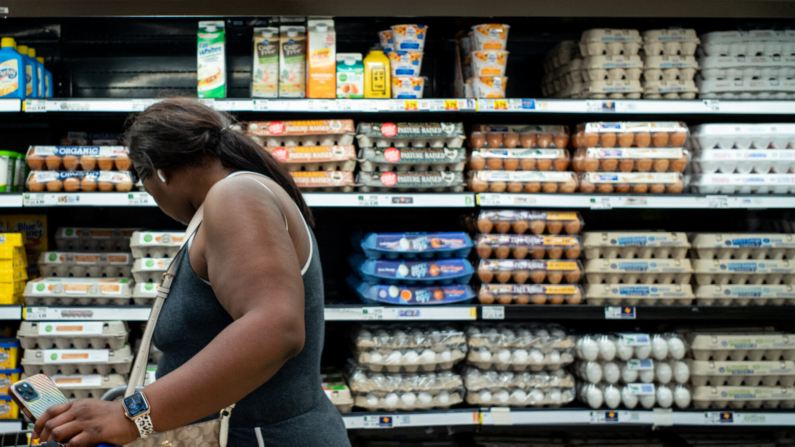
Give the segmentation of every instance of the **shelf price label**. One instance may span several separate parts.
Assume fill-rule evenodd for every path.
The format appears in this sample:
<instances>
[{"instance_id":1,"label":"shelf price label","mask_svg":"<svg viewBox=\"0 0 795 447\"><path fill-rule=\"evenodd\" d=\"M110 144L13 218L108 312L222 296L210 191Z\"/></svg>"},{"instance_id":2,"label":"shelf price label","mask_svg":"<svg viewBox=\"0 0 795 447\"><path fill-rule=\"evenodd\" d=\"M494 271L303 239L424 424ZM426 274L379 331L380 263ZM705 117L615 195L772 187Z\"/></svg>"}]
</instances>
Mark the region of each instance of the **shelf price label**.
<instances>
[{"instance_id":1,"label":"shelf price label","mask_svg":"<svg viewBox=\"0 0 795 447\"><path fill-rule=\"evenodd\" d=\"M254 111L265 111L269 110L269 101L267 100L253 100L253 104L252 107Z\"/></svg>"},{"instance_id":2,"label":"shelf price label","mask_svg":"<svg viewBox=\"0 0 795 447\"><path fill-rule=\"evenodd\" d=\"M508 109L508 101L503 99L501 100L494 100L493 105L494 103L494 110L503 110L507 111Z\"/></svg>"},{"instance_id":3,"label":"shelf price label","mask_svg":"<svg viewBox=\"0 0 795 447\"><path fill-rule=\"evenodd\" d=\"M214 109L215 107L215 99L213 98L200 98L199 101L200 102L205 105L209 107Z\"/></svg>"},{"instance_id":4,"label":"shelf price label","mask_svg":"<svg viewBox=\"0 0 795 447\"><path fill-rule=\"evenodd\" d=\"M24 103L24 111L31 113L39 113L47 111L47 101L45 100L30 99L26 99Z\"/></svg>"},{"instance_id":5,"label":"shelf price label","mask_svg":"<svg viewBox=\"0 0 795 447\"><path fill-rule=\"evenodd\" d=\"M128 196L128 205L133 206L145 206L151 204L150 200L151 196L147 193L129 193Z\"/></svg>"},{"instance_id":6,"label":"shelf price label","mask_svg":"<svg viewBox=\"0 0 795 447\"><path fill-rule=\"evenodd\" d=\"M27 193L23 195L23 206L41 206L45 205L44 194L33 194Z\"/></svg>"},{"instance_id":7,"label":"shelf price label","mask_svg":"<svg viewBox=\"0 0 795 447\"><path fill-rule=\"evenodd\" d=\"M615 307L611 306L607 306L605 309L605 319L629 319L633 320L636 319L636 308L634 307L625 306Z\"/></svg>"},{"instance_id":8,"label":"shelf price label","mask_svg":"<svg viewBox=\"0 0 795 447\"><path fill-rule=\"evenodd\" d=\"M589 202L590 209L595 210L607 210L612 209L612 205L609 198L605 197L600 197L596 198L591 198Z\"/></svg>"},{"instance_id":9,"label":"shelf price label","mask_svg":"<svg viewBox=\"0 0 795 447\"><path fill-rule=\"evenodd\" d=\"M459 109L457 100L445 100L444 103L444 109L448 111L458 111Z\"/></svg>"},{"instance_id":10,"label":"shelf price label","mask_svg":"<svg viewBox=\"0 0 795 447\"><path fill-rule=\"evenodd\" d=\"M705 423L709 424L722 425L731 425L737 423L736 416L733 411L724 411L720 412L704 412L705 419Z\"/></svg>"},{"instance_id":11,"label":"shelf price label","mask_svg":"<svg viewBox=\"0 0 795 447\"><path fill-rule=\"evenodd\" d=\"M728 196L706 196L707 204L709 208L723 209L728 208Z\"/></svg>"},{"instance_id":12,"label":"shelf price label","mask_svg":"<svg viewBox=\"0 0 795 447\"><path fill-rule=\"evenodd\" d=\"M404 102L404 106L403 110L406 111L418 111L418 104L416 100L405 100Z\"/></svg>"},{"instance_id":13,"label":"shelf price label","mask_svg":"<svg viewBox=\"0 0 795 447\"><path fill-rule=\"evenodd\" d=\"M482 319L487 320L505 320L505 310L504 306L482 306Z\"/></svg>"}]
</instances>

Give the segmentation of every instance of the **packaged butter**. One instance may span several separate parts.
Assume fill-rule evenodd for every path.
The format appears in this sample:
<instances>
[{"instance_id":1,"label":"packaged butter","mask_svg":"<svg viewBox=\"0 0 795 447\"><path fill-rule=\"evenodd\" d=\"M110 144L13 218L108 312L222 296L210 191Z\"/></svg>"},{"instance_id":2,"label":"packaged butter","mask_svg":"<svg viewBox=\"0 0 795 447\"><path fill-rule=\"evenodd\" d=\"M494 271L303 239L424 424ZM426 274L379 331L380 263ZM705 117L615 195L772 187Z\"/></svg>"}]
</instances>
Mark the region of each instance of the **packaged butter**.
<instances>
[{"instance_id":1,"label":"packaged butter","mask_svg":"<svg viewBox=\"0 0 795 447\"><path fill-rule=\"evenodd\" d=\"M226 74L224 21L203 21L199 23L197 54L198 98L226 98Z\"/></svg>"},{"instance_id":2,"label":"packaged butter","mask_svg":"<svg viewBox=\"0 0 795 447\"><path fill-rule=\"evenodd\" d=\"M307 98L336 98L335 74L336 68L336 34L333 19L325 19L321 20L308 20L307 83Z\"/></svg>"},{"instance_id":3,"label":"packaged butter","mask_svg":"<svg viewBox=\"0 0 795 447\"><path fill-rule=\"evenodd\" d=\"M280 65L279 58L280 50L279 29L274 27L267 28L254 28L254 49L252 73L252 85L251 92L253 98L277 98L279 95L279 71Z\"/></svg>"},{"instance_id":4,"label":"packaged butter","mask_svg":"<svg viewBox=\"0 0 795 447\"><path fill-rule=\"evenodd\" d=\"M294 98L302 98L306 97L306 30L305 26L286 25L280 26L280 60L279 97Z\"/></svg>"},{"instance_id":5,"label":"packaged butter","mask_svg":"<svg viewBox=\"0 0 795 447\"><path fill-rule=\"evenodd\" d=\"M337 61L336 68L336 84L337 98L343 98L347 99L354 98L364 98L364 67L362 61L362 55L359 53L338 53L336 56Z\"/></svg>"}]
</instances>

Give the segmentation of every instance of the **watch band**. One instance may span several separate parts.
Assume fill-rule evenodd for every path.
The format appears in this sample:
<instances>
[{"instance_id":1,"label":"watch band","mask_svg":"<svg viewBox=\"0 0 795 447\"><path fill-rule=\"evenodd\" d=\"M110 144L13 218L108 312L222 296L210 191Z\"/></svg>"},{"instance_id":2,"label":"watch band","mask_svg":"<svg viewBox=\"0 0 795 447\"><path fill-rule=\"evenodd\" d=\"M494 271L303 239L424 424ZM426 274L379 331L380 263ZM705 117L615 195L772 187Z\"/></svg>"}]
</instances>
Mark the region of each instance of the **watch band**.
<instances>
[{"instance_id":1,"label":"watch band","mask_svg":"<svg viewBox=\"0 0 795 447\"><path fill-rule=\"evenodd\" d=\"M145 438L150 434L154 433L153 425L149 414L145 414L133 419L139 431L141 438Z\"/></svg>"}]
</instances>

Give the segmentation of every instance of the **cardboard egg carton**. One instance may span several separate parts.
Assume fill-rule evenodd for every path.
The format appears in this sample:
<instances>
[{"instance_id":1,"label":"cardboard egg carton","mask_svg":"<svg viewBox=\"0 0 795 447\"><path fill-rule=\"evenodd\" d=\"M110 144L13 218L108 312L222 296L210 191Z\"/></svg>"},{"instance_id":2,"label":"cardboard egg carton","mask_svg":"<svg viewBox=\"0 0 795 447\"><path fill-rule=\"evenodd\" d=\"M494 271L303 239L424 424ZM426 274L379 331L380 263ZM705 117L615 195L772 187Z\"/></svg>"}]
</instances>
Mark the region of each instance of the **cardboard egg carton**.
<instances>
[{"instance_id":1,"label":"cardboard egg carton","mask_svg":"<svg viewBox=\"0 0 795 447\"><path fill-rule=\"evenodd\" d=\"M795 383L795 361L759 361L755 362L735 361L702 361L688 360L691 376L691 383L695 386L727 386L736 387L744 385L750 387L756 387L760 386L771 387L779 386L784 387L793 387Z\"/></svg>"},{"instance_id":2,"label":"cardboard egg carton","mask_svg":"<svg viewBox=\"0 0 795 447\"><path fill-rule=\"evenodd\" d=\"M613 56L622 55L637 55L643 43L643 39L638 31L634 29L592 29L583 32L579 45L582 56L613 55Z\"/></svg>"},{"instance_id":3,"label":"cardboard egg carton","mask_svg":"<svg viewBox=\"0 0 795 447\"><path fill-rule=\"evenodd\" d=\"M418 191L448 192L462 192L465 187L462 172L429 171L425 172L370 172L360 171L356 177L356 182L360 191L365 192L395 192Z\"/></svg>"},{"instance_id":4,"label":"cardboard egg carton","mask_svg":"<svg viewBox=\"0 0 795 447\"><path fill-rule=\"evenodd\" d=\"M537 349L528 350L521 348L512 349L504 348L494 353L489 349L483 348L468 351L467 358L468 364L483 370L510 371L520 372L525 371L552 371L557 370L574 361L573 351L569 349L560 350L554 349L545 354Z\"/></svg>"},{"instance_id":5,"label":"cardboard egg carton","mask_svg":"<svg viewBox=\"0 0 795 447\"><path fill-rule=\"evenodd\" d=\"M133 277L137 283L145 283L149 282L154 283L159 283L162 276L167 270L174 258L166 257L164 258L140 258L135 260L132 270Z\"/></svg>"},{"instance_id":6,"label":"cardboard egg carton","mask_svg":"<svg viewBox=\"0 0 795 447\"><path fill-rule=\"evenodd\" d=\"M690 80L648 80L642 82L643 96L646 99L694 99L699 90L694 81Z\"/></svg>"},{"instance_id":7,"label":"cardboard egg carton","mask_svg":"<svg viewBox=\"0 0 795 447\"><path fill-rule=\"evenodd\" d=\"M700 333L696 332L687 334L687 339L695 360L704 361L710 360L719 361L725 361L729 359L733 361L749 360L754 362L763 360L772 361L795 361L795 334L779 333L755 333L751 332L721 333Z\"/></svg>"},{"instance_id":8,"label":"cardboard egg carton","mask_svg":"<svg viewBox=\"0 0 795 447\"><path fill-rule=\"evenodd\" d=\"M644 65L643 78L646 81L693 81L696 73L699 69L699 64L694 56L669 56L665 55L657 56L650 56L648 55L643 58Z\"/></svg>"},{"instance_id":9,"label":"cardboard egg carton","mask_svg":"<svg viewBox=\"0 0 795 447\"><path fill-rule=\"evenodd\" d=\"M753 387L749 386L745 387L721 386L716 387L698 386L693 389L693 404L696 409L714 408L719 409L727 408L738 409L747 408L751 409L764 408L775 408L790 409L795 408L795 387L771 387L761 386Z\"/></svg>"},{"instance_id":10,"label":"cardboard egg carton","mask_svg":"<svg viewBox=\"0 0 795 447\"><path fill-rule=\"evenodd\" d=\"M370 411L385 410L428 410L436 408L449 408L450 406L459 404L463 401L464 389L457 389L435 393L422 392L418 393L408 392L400 392L390 393L382 397L379 397L371 393L365 394L357 394L354 398L354 406L366 409Z\"/></svg>"},{"instance_id":11,"label":"cardboard egg carton","mask_svg":"<svg viewBox=\"0 0 795 447\"><path fill-rule=\"evenodd\" d=\"M694 193L701 194L795 194L795 174L700 174L691 176L690 186Z\"/></svg>"},{"instance_id":12,"label":"cardboard egg carton","mask_svg":"<svg viewBox=\"0 0 795 447\"><path fill-rule=\"evenodd\" d=\"M348 413L352 411L354 404L353 396L349 387L343 382L328 383L324 381L321 384L326 395L340 413Z\"/></svg>"},{"instance_id":13,"label":"cardboard egg carton","mask_svg":"<svg viewBox=\"0 0 795 447\"><path fill-rule=\"evenodd\" d=\"M361 366L375 372L389 372L393 373L406 372L427 372L448 370L465 357L466 344L452 349L447 349L434 355L433 359L425 357L423 352L418 352L414 350L394 350L386 354L382 354L377 350L358 350L354 357Z\"/></svg>"},{"instance_id":14,"label":"cardboard egg carton","mask_svg":"<svg viewBox=\"0 0 795 447\"><path fill-rule=\"evenodd\" d=\"M772 285L785 284L795 284L795 261L781 260L729 260L707 259L696 259L692 261L696 282L700 285L708 285L712 284L725 285L731 284L736 285L750 284L755 285L767 284Z\"/></svg>"},{"instance_id":15,"label":"cardboard egg carton","mask_svg":"<svg viewBox=\"0 0 795 447\"><path fill-rule=\"evenodd\" d=\"M352 120L297 120L295 121L258 121L250 122L247 129L248 135L263 146L274 147L318 146L348 146L353 144L354 136L354 125Z\"/></svg>"},{"instance_id":16,"label":"cardboard egg carton","mask_svg":"<svg viewBox=\"0 0 795 447\"><path fill-rule=\"evenodd\" d=\"M644 90L639 80L595 80L591 81L584 81L582 85L582 90L579 96L583 98L598 99L639 99Z\"/></svg>"},{"instance_id":17,"label":"cardboard egg carton","mask_svg":"<svg viewBox=\"0 0 795 447\"><path fill-rule=\"evenodd\" d=\"M537 389L545 391L557 388L573 388L575 384L575 379L570 373L562 369L547 373L514 372L510 371L485 371L472 367L468 367L463 371L464 383L468 392L486 390L495 393L502 389L519 389L528 390Z\"/></svg>"},{"instance_id":18,"label":"cardboard egg carton","mask_svg":"<svg viewBox=\"0 0 795 447\"><path fill-rule=\"evenodd\" d=\"M585 81L583 70L584 59L578 56L556 70L553 74L552 82L555 90L560 90L574 84L581 83Z\"/></svg>"},{"instance_id":19,"label":"cardboard egg carton","mask_svg":"<svg viewBox=\"0 0 795 447\"><path fill-rule=\"evenodd\" d=\"M117 350L97 349L65 349L61 350L41 349L31 349L25 350L24 356L20 362L26 375L33 375L42 373L52 377L59 373L66 375L83 374L81 375L96 374L107 375L113 372L127 376L130 371L133 359L133 355L129 345L126 345L122 348Z\"/></svg>"},{"instance_id":20,"label":"cardboard egg carton","mask_svg":"<svg viewBox=\"0 0 795 447\"><path fill-rule=\"evenodd\" d=\"M146 257L153 258L163 258L168 257L173 258L177 253L185 241L185 232L158 231L137 231L132 234L130 246L132 250L133 257L137 259Z\"/></svg>"},{"instance_id":21,"label":"cardboard egg carton","mask_svg":"<svg viewBox=\"0 0 795 447\"><path fill-rule=\"evenodd\" d=\"M106 278L38 278L27 283L24 293L26 304L30 306L109 305L125 305L130 303L132 280L125 278L110 279Z\"/></svg>"},{"instance_id":22,"label":"cardboard egg carton","mask_svg":"<svg viewBox=\"0 0 795 447\"><path fill-rule=\"evenodd\" d=\"M371 172L384 172L388 171L407 172L412 171L416 172L435 171L463 171L466 163L466 151L462 148L394 148L366 147L359 150L359 166L362 171Z\"/></svg>"},{"instance_id":23,"label":"cardboard egg carton","mask_svg":"<svg viewBox=\"0 0 795 447\"><path fill-rule=\"evenodd\" d=\"M745 78L741 80L727 79L720 80L716 79L706 79L696 78L696 87L699 93L699 98L712 99L751 99L755 100L778 99L791 99L795 98L795 79L787 78L752 79Z\"/></svg>"},{"instance_id":24,"label":"cardboard egg carton","mask_svg":"<svg viewBox=\"0 0 795 447\"><path fill-rule=\"evenodd\" d=\"M561 41L552 48L546 55L544 65L545 71L548 73L559 67L568 63L569 62L580 53L578 42L572 41Z\"/></svg>"},{"instance_id":25,"label":"cardboard egg carton","mask_svg":"<svg viewBox=\"0 0 795 447\"><path fill-rule=\"evenodd\" d=\"M647 30L642 33L644 53L649 56L654 55L670 55L693 56L700 41L694 29L659 29L655 30Z\"/></svg>"},{"instance_id":26,"label":"cardboard egg carton","mask_svg":"<svg viewBox=\"0 0 795 447\"><path fill-rule=\"evenodd\" d=\"M577 80L581 79L581 82L596 81L612 81L631 80L636 81L640 79L644 69L644 64L640 56L637 55L627 56L598 55L585 57L581 64L581 75Z\"/></svg>"},{"instance_id":27,"label":"cardboard egg carton","mask_svg":"<svg viewBox=\"0 0 795 447\"><path fill-rule=\"evenodd\" d=\"M726 233L698 233L691 236L694 258L707 259L754 259L758 260L771 259L777 260L788 259L795 259L795 234L777 233L742 233L738 234Z\"/></svg>"},{"instance_id":28,"label":"cardboard egg carton","mask_svg":"<svg viewBox=\"0 0 795 447\"><path fill-rule=\"evenodd\" d=\"M360 148L369 147L407 147L418 148L427 147L440 148L444 147L451 148L461 148L465 140L463 123L447 123L443 122L427 123L367 123L363 122L358 124L356 137Z\"/></svg>"},{"instance_id":29,"label":"cardboard egg carton","mask_svg":"<svg viewBox=\"0 0 795 447\"><path fill-rule=\"evenodd\" d=\"M774 123L772 124L704 124L691 127L691 135L690 142L695 148L704 151L714 149L769 149L786 149L795 145L795 125L788 123Z\"/></svg>"},{"instance_id":30,"label":"cardboard egg carton","mask_svg":"<svg viewBox=\"0 0 795 447\"><path fill-rule=\"evenodd\" d=\"M133 259L130 253L83 253L61 252L42 252L39 256L38 263L42 276L71 277L130 277Z\"/></svg>"},{"instance_id":31,"label":"cardboard egg carton","mask_svg":"<svg viewBox=\"0 0 795 447\"><path fill-rule=\"evenodd\" d=\"M459 374L449 371L421 373L390 373L384 374L370 371L357 365L348 374L348 381L353 392L360 393L368 393L373 392L376 396L381 397L391 392L432 392L436 393L447 390L452 390L462 387L464 382Z\"/></svg>"},{"instance_id":32,"label":"cardboard egg carton","mask_svg":"<svg viewBox=\"0 0 795 447\"><path fill-rule=\"evenodd\" d=\"M661 305L691 305L695 298L691 286L686 284L658 285L598 284L586 284L585 289L585 300L588 305L620 305L633 306L642 305L646 306Z\"/></svg>"},{"instance_id":33,"label":"cardboard egg carton","mask_svg":"<svg viewBox=\"0 0 795 447\"><path fill-rule=\"evenodd\" d=\"M124 252L130 250L130 239L135 229L113 228L64 227L61 227L56 231L55 238L57 250L74 252L79 251Z\"/></svg>"},{"instance_id":34,"label":"cardboard egg carton","mask_svg":"<svg viewBox=\"0 0 795 447\"><path fill-rule=\"evenodd\" d=\"M707 174L719 173L726 174L738 173L743 174L776 172L783 174L795 168L795 150L789 149L766 149L762 150L752 149L713 149L695 153L692 158L691 163L697 172Z\"/></svg>"},{"instance_id":35,"label":"cardboard egg carton","mask_svg":"<svg viewBox=\"0 0 795 447\"><path fill-rule=\"evenodd\" d=\"M103 349L107 347L113 350L121 349L127 343L128 337L128 330L124 321L90 322L50 322L22 321L17 336L23 349L68 349L73 347L77 349Z\"/></svg>"},{"instance_id":36,"label":"cardboard egg carton","mask_svg":"<svg viewBox=\"0 0 795 447\"><path fill-rule=\"evenodd\" d=\"M57 374L50 377L62 393L69 399L101 399L106 392L113 388L120 386L127 385L127 380L120 374L110 374L104 375L98 374L78 375L67 375Z\"/></svg>"},{"instance_id":37,"label":"cardboard egg carton","mask_svg":"<svg viewBox=\"0 0 795 447\"><path fill-rule=\"evenodd\" d=\"M503 388L493 391L487 390L483 390L479 392L473 392L469 391L466 396L467 403L484 407L550 407L555 408L569 403L574 400L575 396L574 388L557 388L545 391L534 389L528 391L521 389Z\"/></svg>"},{"instance_id":38,"label":"cardboard egg carton","mask_svg":"<svg viewBox=\"0 0 795 447\"><path fill-rule=\"evenodd\" d=\"M283 164L288 171L353 171L356 166L356 151L353 145L345 146L315 146L281 147L266 147L265 149L278 161Z\"/></svg>"},{"instance_id":39,"label":"cardboard egg carton","mask_svg":"<svg viewBox=\"0 0 795 447\"><path fill-rule=\"evenodd\" d=\"M583 245L586 259L613 258L631 259L633 258L682 259L686 258L690 244L685 233L681 232L651 232L583 232Z\"/></svg>"},{"instance_id":40,"label":"cardboard egg carton","mask_svg":"<svg viewBox=\"0 0 795 447\"><path fill-rule=\"evenodd\" d=\"M742 79L761 79L778 78L787 79L795 76L795 57L789 56L780 58L765 56L750 57L718 56L705 56L698 59L702 68L701 76L706 79L726 80L731 79L735 80Z\"/></svg>"},{"instance_id":41,"label":"cardboard egg carton","mask_svg":"<svg viewBox=\"0 0 795 447\"><path fill-rule=\"evenodd\" d=\"M760 306L769 305L773 306L788 305L795 305L795 286L791 285L702 285L696 287L696 294L697 304L707 306L715 305L734 306L746 306L751 305Z\"/></svg>"},{"instance_id":42,"label":"cardboard egg carton","mask_svg":"<svg viewBox=\"0 0 795 447\"><path fill-rule=\"evenodd\" d=\"M795 55L795 32L791 31L761 30L754 30L750 31L719 31L707 33L700 36L702 53L711 56L745 56L749 58L757 56L788 56Z\"/></svg>"},{"instance_id":43,"label":"cardboard egg carton","mask_svg":"<svg viewBox=\"0 0 795 447\"><path fill-rule=\"evenodd\" d=\"M584 83L580 82L581 83L575 83L559 90L557 90L550 96L558 98L587 98L587 91Z\"/></svg>"},{"instance_id":44,"label":"cardboard egg carton","mask_svg":"<svg viewBox=\"0 0 795 447\"><path fill-rule=\"evenodd\" d=\"M689 259L592 259L585 262L585 276L587 284L615 284L619 283L628 284L689 284L693 269Z\"/></svg>"},{"instance_id":45,"label":"cardboard egg carton","mask_svg":"<svg viewBox=\"0 0 795 447\"><path fill-rule=\"evenodd\" d=\"M160 283L150 282L135 283L132 293L133 301L135 305L152 305L153 301L156 297L159 284Z\"/></svg>"}]
</instances>

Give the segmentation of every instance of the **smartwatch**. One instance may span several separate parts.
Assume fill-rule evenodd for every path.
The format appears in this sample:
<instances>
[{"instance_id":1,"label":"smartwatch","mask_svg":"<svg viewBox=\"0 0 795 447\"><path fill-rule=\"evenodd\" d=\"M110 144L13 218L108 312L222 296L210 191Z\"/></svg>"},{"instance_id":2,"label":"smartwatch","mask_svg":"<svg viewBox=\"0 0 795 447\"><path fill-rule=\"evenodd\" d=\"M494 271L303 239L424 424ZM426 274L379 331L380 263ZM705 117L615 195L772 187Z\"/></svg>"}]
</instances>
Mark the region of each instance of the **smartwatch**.
<instances>
[{"instance_id":1,"label":"smartwatch","mask_svg":"<svg viewBox=\"0 0 795 447\"><path fill-rule=\"evenodd\" d=\"M123 407L125 411L126 417L135 423L139 431L141 438L145 438L154 432L153 424L149 415L150 409L148 402L142 392L137 392L123 400Z\"/></svg>"}]
</instances>

